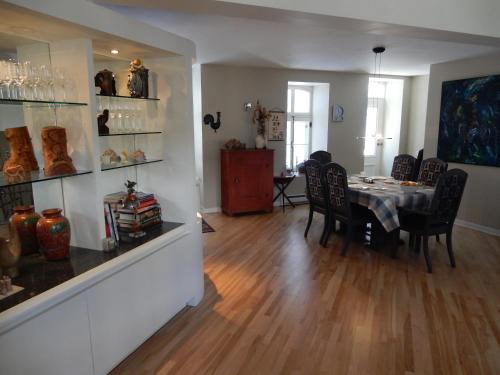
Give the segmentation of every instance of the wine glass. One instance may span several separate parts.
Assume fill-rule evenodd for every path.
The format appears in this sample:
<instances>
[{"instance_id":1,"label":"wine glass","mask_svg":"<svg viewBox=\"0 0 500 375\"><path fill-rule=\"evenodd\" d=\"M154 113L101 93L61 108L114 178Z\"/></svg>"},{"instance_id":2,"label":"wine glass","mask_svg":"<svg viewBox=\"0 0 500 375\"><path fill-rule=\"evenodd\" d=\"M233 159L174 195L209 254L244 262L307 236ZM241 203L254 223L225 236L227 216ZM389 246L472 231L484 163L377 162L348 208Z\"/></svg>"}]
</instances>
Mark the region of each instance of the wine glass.
<instances>
[{"instance_id":1,"label":"wine glass","mask_svg":"<svg viewBox=\"0 0 500 375\"><path fill-rule=\"evenodd\" d=\"M42 83L42 87L45 87L44 94L44 99L48 101L50 101L54 100L54 82L53 78L52 71L49 66L45 65L41 65L39 70L40 78L40 79Z\"/></svg>"},{"instance_id":2,"label":"wine glass","mask_svg":"<svg viewBox=\"0 0 500 375\"><path fill-rule=\"evenodd\" d=\"M9 72L8 61L2 60L0 62L0 98L3 99L8 99L10 98L9 87L10 77Z\"/></svg>"},{"instance_id":3,"label":"wine glass","mask_svg":"<svg viewBox=\"0 0 500 375\"><path fill-rule=\"evenodd\" d=\"M55 95L55 93L58 93L58 99L62 101L66 101L66 78L63 69L62 69L58 67L54 67L52 71Z\"/></svg>"},{"instance_id":4,"label":"wine glass","mask_svg":"<svg viewBox=\"0 0 500 375\"><path fill-rule=\"evenodd\" d=\"M9 58L7 70L8 69L9 80L8 84L9 90L9 97L12 99L19 99L19 87L20 83L19 76L19 65L17 61L10 59Z\"/></svg>"}]
</instances>

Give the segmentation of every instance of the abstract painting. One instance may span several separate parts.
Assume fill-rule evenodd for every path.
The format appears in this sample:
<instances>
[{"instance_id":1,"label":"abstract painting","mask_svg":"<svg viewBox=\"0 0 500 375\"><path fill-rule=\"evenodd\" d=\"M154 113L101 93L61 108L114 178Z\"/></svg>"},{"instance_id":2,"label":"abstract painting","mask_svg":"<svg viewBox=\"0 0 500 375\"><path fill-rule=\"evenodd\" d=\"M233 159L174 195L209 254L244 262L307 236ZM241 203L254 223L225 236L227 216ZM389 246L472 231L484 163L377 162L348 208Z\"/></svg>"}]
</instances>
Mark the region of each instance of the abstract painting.
<instances>
[{"instance_id":1,"label":"abstract painting","mask_svg":"<svg viewBox=\"0 0 500 375\"><path fill-rule=\"evenodd\" d=\"M442 87L440 121L437 156L444 161L469 164L500 167L500 75L493 75L484 77L443 82Z\"/></svg>"}]
</instances>

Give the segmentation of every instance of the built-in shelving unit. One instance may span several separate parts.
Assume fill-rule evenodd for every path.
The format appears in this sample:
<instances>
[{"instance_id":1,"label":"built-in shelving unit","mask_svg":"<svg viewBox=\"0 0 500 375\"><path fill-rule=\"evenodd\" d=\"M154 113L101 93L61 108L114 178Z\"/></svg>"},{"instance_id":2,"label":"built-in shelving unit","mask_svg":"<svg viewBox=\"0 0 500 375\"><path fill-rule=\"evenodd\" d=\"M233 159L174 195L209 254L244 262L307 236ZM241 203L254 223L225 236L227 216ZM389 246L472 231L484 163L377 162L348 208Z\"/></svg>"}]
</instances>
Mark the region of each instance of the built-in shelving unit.
<instances>
[{"instance_id":1,"label":"built-in shelving unit","mask_svg":"<svg viewBox=\"0 0 500 375\"><path fill-rule=\"evenodd\" d=\"M143 165L148 164L155 163L163 161L162 159L148 159L148 160L137 162L124 162L116 163L105 165L106 164L101 165L101 169L102 171L106 171L116 169L124 168Z\"/></svg>"},{"instance_id":2,"label":"built-in shelving unit","mask_svg":"<svg viewBox=\"0 0 500 375\"><path fill-rule=\"evenodd\" d=\"M60 101L48 101L38 100L16 99L0 99L0 104L7 105L21 105L32 108L35 107L58 107L79 106L87 106L87 103L74 102Z\"/></svg>"},{"instance_id":3,"label":"built-in shelving unit","mask_svg":"<svg viewBox=\"0 0 500 375\"><path fill-rule=\"evenodd\" d=\"M71 2L62 10L53 2L27 1L0 2L2 25L0 50L20 63L29 62L32 67L48 67L47 72L59 72L55 77L41 76L35 88L29 79L22 82L18 92L45 98L54 97L53 101L0 100L0 130L26 125L40 168L45 158L42 128L55 125L65 127L68 154L78 172L70 175L44 177L43 170L19 182L0 180L0 186L15 193L30 194L36 213L51 208L61 208L71 227L71 247L69 259L49 263L37 255L22 258L18 275L12 281L26 289L0 300L0 361L3 373L67 374L77 369L86 374L107 374L130 353L187 305L194 306L202 300L204 286L200 212L195 160L202 152L195 141L202 129L193 122L192 66L196 45L185 38L129 20L93 2ZM126 180L136 181L138 191L153 194L161 209L163 225L148 229L143 238L129 238L121 235L117 250L107 252L111 244L105 218L104 199L109 194L124 191ZM130 62L137 59L149 70L149 98L130 98L127 86ZM118 96L103 96L96 94L94 76L104 68L113 72ZM142 151L147 157L146 161L101 165L110 149L119 155ZM98 135L98 116L109 109L108 125L111 135ZM95 23L95 15L105 15L106 22ZM26 189L9 189L8 186L22 183ZM110 55L111 47L120 51L120 55ZM9 146L7 140L1 140L4 152ZM9 88L11 95L16 95L17 87ZM47 337L52 337L51 345L46 345ZM141 306L138 310L122 306ZM22 27L36 24L36 29ZM68 335L78 339L68 341Z\"/></svg>"},{"instance_id":4,"label":"built-in shelving unit","mask_svg":"<svg viewBox=\"0 0 500 375\"><path fill-rule=\"evenodd\" d=\"M78 170L74 173L60 175L46 176L42 170L31 172L28 176L18 177L7 177L4 173L0 173L0 188L8 187L10 186L21 185L29 183L34 183L52 180L59 179L67 178L76 176L88 174L92 173L92 171L86 170Z\"/></svg>"}]
</instances>

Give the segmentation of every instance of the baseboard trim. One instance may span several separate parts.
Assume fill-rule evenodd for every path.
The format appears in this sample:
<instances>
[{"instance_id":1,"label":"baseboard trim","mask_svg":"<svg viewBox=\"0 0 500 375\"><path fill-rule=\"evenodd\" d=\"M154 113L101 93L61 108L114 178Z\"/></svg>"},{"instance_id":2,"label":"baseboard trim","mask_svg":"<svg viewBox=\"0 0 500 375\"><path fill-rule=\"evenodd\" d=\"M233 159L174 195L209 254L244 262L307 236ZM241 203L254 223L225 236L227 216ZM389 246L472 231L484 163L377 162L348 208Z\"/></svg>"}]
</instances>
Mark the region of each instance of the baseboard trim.
<instances>
[{"instance_id":1,"label":"baseboard trim","mask_svg":"<svg viewBox=\"0 0 500 375\"><path fill-rule=\"evenodd\" d=\"M221 208L219 207L214 207L210 208L206 208L202 209L202 213L206 214L213 213L217 213L221 212Z\"/></svg>"},{"instance_id":2,"label":"baseboard trim","mask_svg":"<svg viewBox=\"0 0 500 375\"><path fill-rule=\"evenodd\" d=\"M500 237L500 229L485 226L466 221L464 220L456 219L454 224L464 227L475 230L492 235Z\"/></svg>"}]
</instances>

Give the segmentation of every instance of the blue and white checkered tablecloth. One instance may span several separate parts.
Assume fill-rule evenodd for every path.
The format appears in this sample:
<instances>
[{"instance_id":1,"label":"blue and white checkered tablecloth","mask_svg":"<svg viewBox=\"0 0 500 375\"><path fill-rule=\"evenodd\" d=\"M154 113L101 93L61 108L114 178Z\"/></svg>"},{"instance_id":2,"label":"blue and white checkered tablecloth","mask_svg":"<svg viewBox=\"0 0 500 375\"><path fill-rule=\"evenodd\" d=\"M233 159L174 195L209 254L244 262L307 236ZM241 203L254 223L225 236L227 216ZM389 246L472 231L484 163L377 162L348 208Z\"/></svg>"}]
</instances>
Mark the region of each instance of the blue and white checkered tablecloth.
<instances>
[{"instance_id":1,"label":"blue and white checkered tablecloth","mask_svg":"<svg viewBox=\"0 0 500 375\"><path fill-rule=\"evenodd\" d=\"M428 187L409 191L400 186L399 182L388 178L384 180L375 180L374 183L364 183L361 178L351 176L349 179L349 186L351 202L364 206L370 209L375 215L387 232L399 228L398 207L414 209L421 209L426 207L432 198L435 189Z\"/></svg>"}]
</instances>

